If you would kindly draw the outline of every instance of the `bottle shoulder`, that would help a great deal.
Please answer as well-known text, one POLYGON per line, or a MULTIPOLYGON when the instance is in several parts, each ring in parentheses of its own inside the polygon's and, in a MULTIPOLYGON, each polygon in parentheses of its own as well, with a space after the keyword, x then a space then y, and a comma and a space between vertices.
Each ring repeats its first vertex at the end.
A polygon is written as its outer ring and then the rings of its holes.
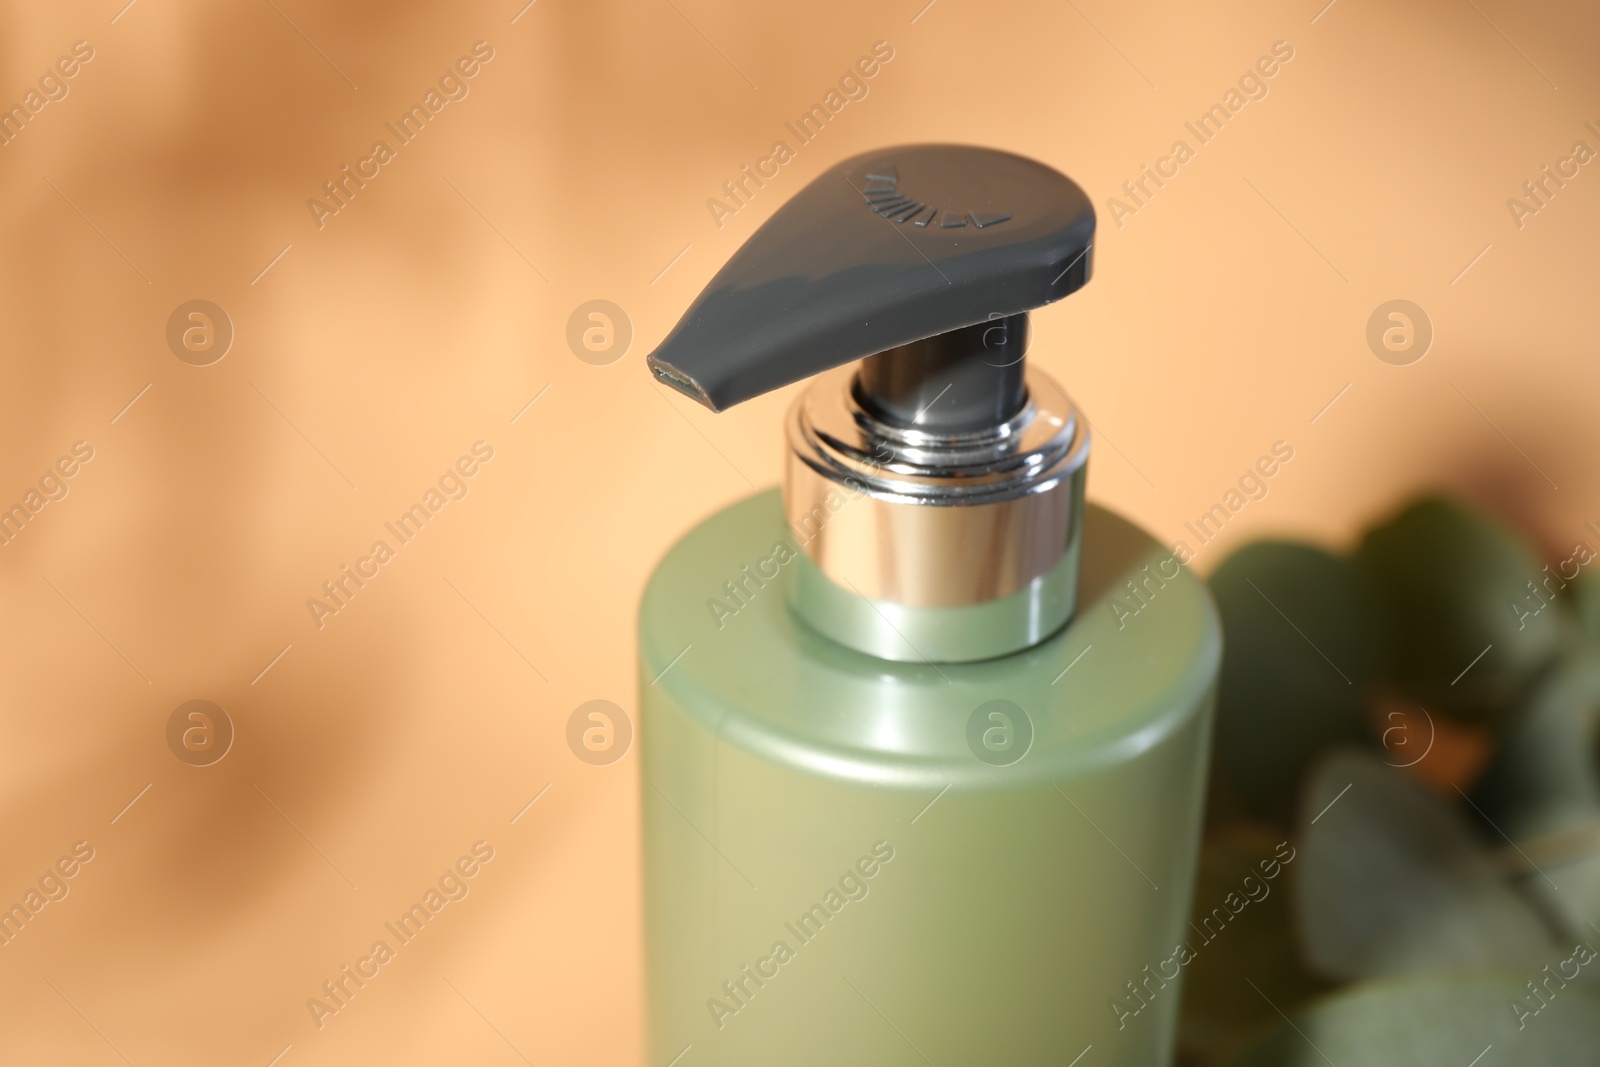
POLYGON ((1094 503, 1085 506, 1078 607, 1071 622, 1041 643, 1001 658, 964 663, 892 662, 853 651, 811 630, 789 610, 784 587, 802 553, 785 521, 777 489, 738 501, 694 528, 670 549, 649 579, 639 611, 640 683, 648 713, 657 708, 688 717, 723 741, 817 773, 916 789, 954 783, 972 786, 1066 777, 1138 755, 1200 715, 1214 684, 1221 653, 1221 626, 1206 586, 1135 525, 1094 503), (978 754, 969 726, 989 706, 1019 709, 1028 735, 1026 755, 1000 767, 978 754))

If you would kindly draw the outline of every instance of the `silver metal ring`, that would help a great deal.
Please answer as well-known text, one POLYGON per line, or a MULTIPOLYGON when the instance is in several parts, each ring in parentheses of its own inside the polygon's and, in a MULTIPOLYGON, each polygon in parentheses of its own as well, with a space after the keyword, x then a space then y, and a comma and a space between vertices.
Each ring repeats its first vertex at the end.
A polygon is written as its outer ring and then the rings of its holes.
POLYGON ((1028 404, 1005 424, 971 433, 946 435, 887 425, 871 416, 853 396, 854 367, 845 367, 819 377, 793 406, 788 423, 789 455, 784 498, 791 532, 820 573, 847 591, 874 601, 910 609, 954 608, 998 601, 1032 588, 1058 568, 1075 543, 1081 516, 1084 473, 1090 446, 1087 425, 1055 382, 1031 368, 1027 374, 1028 404))

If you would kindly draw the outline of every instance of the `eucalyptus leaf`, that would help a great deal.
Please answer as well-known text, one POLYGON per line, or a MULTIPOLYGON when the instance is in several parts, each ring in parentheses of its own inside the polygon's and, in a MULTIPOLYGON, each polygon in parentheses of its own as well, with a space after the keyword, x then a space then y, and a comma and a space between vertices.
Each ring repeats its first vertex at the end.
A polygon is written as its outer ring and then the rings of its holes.
POLYGON ((1477 788, 1476 802, 1503 832, 1515 839, 1549 834, 1600 818, 1600 651, 1561 663, 1511 719, 1494 759, 1477 788))
POLYGON ((1590 566, 1581 572, 1571 586, 1571 598, 1573 611, 1588 639, 1593 642, 1600 642, 1600 567, 1590 566))
POLYGON ((1591 651, 1560 664, 1512 719, 1491 766, 1476 790, 1475 801, 1493 833, 1502 833, 1517 843, 1508 853, 1527 869, 1522 884, 1571 936, 1592 936, 1600 924, 1600 652, 1591 651))
POLYGON ((1297 841, 1301 854, 1295 865, 1295 921, 1310 966, 1333 978, 1362 978, 1453 969, 1520 967, 1548 956, 1554 947, 1547 926, 1527 900, 1510 884, 1506 874, 1455 807, 1372 754, 1336 750, 1313 767, 1301 806, 1297 841))
POLYGON ((1528 545, 1512 531, 1450 500, 1425 497, 1367 533, 1356 554, 1356 564, 1366 573, 1388 619, 1390 675, 1410 696, 1427 707, 1489 722, 1513 703, 1525 685, 1559 651, 1562 608, 1535 595, 1546 572, 1528 545))
MULTIPOLYGON (((1540 903, 1568 937, 1590 940, 1600 949, 1600 826, 1594 826, 1581 839, 1582 848, 1560 856, 1536 859, 1537 869, 1527 871, 1518 879, 1526 894, 1540 903)), ((1587 979, 1600 985, 1600 969, 1594 969, 1587 975, 1587 979)))
POLYGON ((1292 845, 1285 849, 1284 833, 1262 825, 1240 824, 1216 834, 1203 844, 1190 926, 1195 957, 1186 968, 1178 1044, 1185 1059, 1212 1062, 1237 1051, 1263 1025, 1278 1020, 1275 1010, 1250 988, 1246 976, 1272 992, 1275 1003, 1290 1012, 1325 990, 1328 985, 1310 974, 1300 962, 1294 936, 1288 884, 1293 863, 1283 864, 1277 857, 1294 854, 1292 845))
POLYGON ((1292 816, 1293 799, 1305 766, 1326 746, 1370 740, 1362 702, 1380 664, 1380 615, 1360 574, 1350 564, 1309 545, 1269 541, 1248 545, 1229 557, 1209 580, 1223 620, 1225 649, 1219 684, 1214 760, 1228 786, 1255 815, 1287 825, 1292 816))
POLYGON ((1540 1004, 1523 984, 1534 976, 1507 975, 1445 976, 1365 983, 1334 996, 1272 1032, 1231 1063, 1230 1067, 1459 1067, 1481 1064, 1485 1067, 1593 1067, 1600 1059, 1600 996, 1576 983, 1558 990, 1536 1015, 1531 1006, 1540 1004))

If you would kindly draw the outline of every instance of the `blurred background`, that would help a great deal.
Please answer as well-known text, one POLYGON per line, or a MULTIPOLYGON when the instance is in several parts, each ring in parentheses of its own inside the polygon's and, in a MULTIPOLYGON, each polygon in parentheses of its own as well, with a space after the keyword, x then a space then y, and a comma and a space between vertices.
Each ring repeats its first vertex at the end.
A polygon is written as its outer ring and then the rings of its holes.
POLYGON ((840 158, 881 145, 945 139, 1005 148, 1051 163, 1085 187, 1100 213, 1095 281, 1034 319, 1034 356, 1094 421, 1089 494, 1188 549, 1203 574, 1250 538, 1279 534, 1342 551, 1419 489, 1439 489, 1524 530, 1541 563, 1564 560, 1600 519, 1594 311, 1600 219, 1600 8, 1484 0, 1183 4, 902 2, 766 8, 717 0, 388 3, 100 1, 0 7, 0 309, 5 337, 0 401, 0 735, 0 904, 24 906, 0 947, 0 1062, 634 1064, 642 1056, 636 773, 628 750, 597 766, 568 746, 568 717, 587 700, 634 708, 633 612, 647 572, 673 540, 712 511, 779 478, 786 391, 713 416, 654 385, 642 360, 720 265, 784 200, 840 158), (804 145, 787 129, 874 48, 890 56, 804 145), (360 964, 393 921, 434 888, 453 899, 391 960, 360 964), (780 141, 794 156, 748 200, 723 190, 780 141), (1241 508, 1226 497, 1278 441, 1294 456, 1241 508), (1206 543, 1189 526, 1222 502, 1230 518, 1206 543), (1200 138, 1188 128, 1220 102, 1229 118, 1200 138), (330 998, 347 965, 370 976, 330 998), (390 531, 419 502, 427 523, 390 531))

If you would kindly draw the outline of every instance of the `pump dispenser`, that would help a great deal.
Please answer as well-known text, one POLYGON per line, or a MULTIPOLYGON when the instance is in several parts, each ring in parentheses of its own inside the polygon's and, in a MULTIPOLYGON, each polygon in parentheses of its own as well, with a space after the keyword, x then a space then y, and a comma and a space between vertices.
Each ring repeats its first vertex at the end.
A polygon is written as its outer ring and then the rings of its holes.
POLYGON ((1096 1064, 1170 1063, 1181 966, 1196 854, 1220 631, 1205 588, 1144 533, 1084 501, 1089 424, 1048 376, 1029 366, 1030 312, 1079 290, 1090 278, 1095 218, 1088 198, 1068 177, 1019 155, 965 146, 923 145, 869 152, 826 171, 781 208, 736 252, 647 361, 657 379, 715 411, 808 378, 788 417, 785 489, 736 504, 689 533, 656 569, 641 605, 641 744, 651 1061, 732 1064, 1066 1063, 1093 1044, 1096 1064))

